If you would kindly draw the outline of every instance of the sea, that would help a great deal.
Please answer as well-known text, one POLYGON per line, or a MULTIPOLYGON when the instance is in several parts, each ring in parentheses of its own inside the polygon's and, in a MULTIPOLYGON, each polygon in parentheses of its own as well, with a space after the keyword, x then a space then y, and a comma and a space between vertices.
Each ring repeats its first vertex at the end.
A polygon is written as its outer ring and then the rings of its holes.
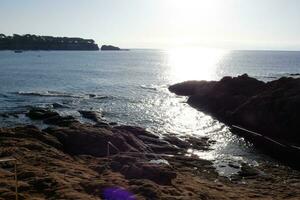
POLYGON ((190 148, 189 154, 195 154, 201 158, 211 160, 220 174, 225 176, 233 174, 239 170, 235 166, 245 162, 251 165, 258 165, 262 162, 276 162, 262 153, 242 138, 232 134, 227 126, 207 114, 190 107, 186 102, 187 98, 174 95, 168 91, 168 85, 189 80, 218 80, 225 76, 237 76, 245 73, 262 81, 271 81, 284 76, 299 77, 300 69, 300 52, 294 51, 246 51, 194 48, 177 48, 165 50, 139 49, 132 49, 128 51, 26 51, 22 53, 15 53, 11 51, 0 51, 0 127, 7 127, 34 123, 38 126, 45 126, 29 120, 23 113, 31 106, 50 107, 55 103, 60 105, 56 110, 62 115, 73 115, 81 121, 88 123, 92 123, 80 116, 78 110, 90 110, 101 112, 106 120, 124 124, 141 126, 161 137, 171 134, 183 139, 189 136, 194 137, 207 137, 214 142, 209 151, 198 151, 190 148))

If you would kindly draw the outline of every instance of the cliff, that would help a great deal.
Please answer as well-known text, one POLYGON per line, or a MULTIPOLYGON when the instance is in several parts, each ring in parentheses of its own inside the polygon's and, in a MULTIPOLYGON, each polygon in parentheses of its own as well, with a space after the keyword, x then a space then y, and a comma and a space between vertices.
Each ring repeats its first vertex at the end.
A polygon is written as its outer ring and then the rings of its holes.
POLYGON ((73 38, 63 37, 41 36, 27 34, 25 35, 19 35, 15 34, 12 36, 7 36, 3 34, 0 34, 0 50, 99 50, 99 48, 97 44, 95 44, 95 41, 91 39, 73 38))

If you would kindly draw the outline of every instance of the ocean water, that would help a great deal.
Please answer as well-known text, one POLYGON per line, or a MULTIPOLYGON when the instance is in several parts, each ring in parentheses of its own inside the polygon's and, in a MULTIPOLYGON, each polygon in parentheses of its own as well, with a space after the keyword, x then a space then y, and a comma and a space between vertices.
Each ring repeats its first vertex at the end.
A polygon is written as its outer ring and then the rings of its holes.
POLYGON ((72 115, 83 120, 77 110, 93 110, 101 112, 107 120, 114 121, 124 124, 136 125, 144 127, 162 137, 166 134, 174 134, 181 138, 188 136, 200 137, 205 136, 216 142, 210 151, 190 151, 204 158, 213 160, 220 173, 228 174, 233 173, 237 170, 229 167, 228 163, 237 163, 246 162, 254 164, 270 159, 257 151, 249 144, 242 139, 232 134, 228 127, 202 112, 195 110, 186 104, 186 97, 179 97, 169 92, 167 88, 171 84, 187 80, 217 80, 225 76, 234 76, 246 73, 265 82, 284 76, 300 73, 300 52, 268 51, 227 51, 215 49, 174 49, 170 50, 139 50, 107 52, 57 51, 30 51, 17 54, 10 51, 0 51, 0 113, 16 113, 16 116, 0 117, 0 126, 13 126, 17 124, 32 123, 21 113, 27 110, 29 106, 42 106, 47 107, 56 102, 66 107, 57 109, 63 115, 72 115))

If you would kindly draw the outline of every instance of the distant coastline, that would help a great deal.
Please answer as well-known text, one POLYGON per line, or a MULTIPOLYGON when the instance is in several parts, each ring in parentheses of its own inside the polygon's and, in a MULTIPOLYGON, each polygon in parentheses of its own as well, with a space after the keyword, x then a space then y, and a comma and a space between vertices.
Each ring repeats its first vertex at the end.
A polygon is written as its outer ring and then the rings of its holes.
POLYGON ((24 35, 13 34, 13 36, 7 36, 3 34, 0 34, 0 50, 11 50, 15 51, 24 50, 76 50, 97 51, 100 49, 93 39, 74 38, 68 37, 41 36, 28 34, 24 35))
POLYGON ((102 45, 101 47, 101 51, 129 51, 129 49, 122 49, 118 47, 110 45, 102 45))

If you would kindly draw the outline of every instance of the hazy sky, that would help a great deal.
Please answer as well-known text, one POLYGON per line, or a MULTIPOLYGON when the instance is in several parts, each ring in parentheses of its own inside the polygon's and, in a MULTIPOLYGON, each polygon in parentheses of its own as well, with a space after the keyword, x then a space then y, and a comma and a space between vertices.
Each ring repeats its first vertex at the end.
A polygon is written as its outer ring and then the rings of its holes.
POLYGON ((0 7, 0 33, 9 34, 15 33, 22 34, 27 33, 60 36, 75 36, 95 39, 98 44, 114 44, 122 47, 155 48, 163 48, 183 46, 198 46, 240 49, 283 49, 300 50, 300 0, 1 0, 0 7))

